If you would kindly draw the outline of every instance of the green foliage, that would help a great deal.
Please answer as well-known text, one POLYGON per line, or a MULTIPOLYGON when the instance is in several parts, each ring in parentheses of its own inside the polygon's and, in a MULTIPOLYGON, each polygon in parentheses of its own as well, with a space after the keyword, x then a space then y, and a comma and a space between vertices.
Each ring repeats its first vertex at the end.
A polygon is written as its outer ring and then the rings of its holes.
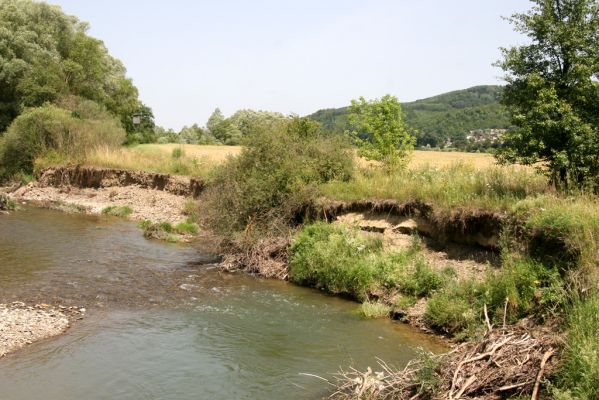
POLYGON ((359 299, 367 299, 371 290, 380 285, 380 255, 383 243, 378 238, 361 236, 356 230, 340 226, 336 226, 320 222, 305 227, 296 237, 290 249, 289 276, 291 281, 302 285, 316 287, 332 293, 349 295, 359 299))
POLYGON ((389 316, 391 309, 389 306, 381 302, 375 302, 367 301, 362 303, 359 310, 359 313, 362 317, 370 319, 379 318, 385 318, 389 316))
POLYGON ((376 170, 362 170, 349 182, 332 182, 322 186, 321 190, 326 197, 334 200, 357 201, 365 199, 393 199, 401 203, 415 201, 419 201, 431 204, 438 208, 446 209, 457 206, 474 207, 497 210, 506 210, 519 201, 529 197, 548 192, 548 188, 545 178, 531 170, 525 169, 492 167, 480 169, 464 164, 457 164, 450 167, 440 168, 427 166, 396 171, 392 174, 376 170))
POLYGON ((554 268, 548 268, 538 262, 515 255, 509 254, 504 256, 502 269, 497 274, 490 273, 483 284, 484 294, 480 301, 487 304, 490 318, 499 323, 503 318, 507 300, 507 313, 506 318, 508 322, 513 322, 527 315, 534 315, 538 317, 548 317, 556 315, 566 303, 567 299, 564 283, 558 271, 554 268))
POLYGON ((133 209, 128 206, 107 206, 109 207, 105 207, 102 211, 102 214, 114 216, 123 218, 127 218, 129 216, 133 213, 133 209))
POLYGON ((215 231, 225 234, 230 234, 248 229, 271 230, 291 224, 301 211, 315 199, 317 185, 333 180, 348 180, 353 171, 353 158, 349 149, 339 139, 318 137, 308 138, 292 134, 287 131, 287 122, 256 126, 246 139, 246 145, 238 156, 230 159, 224 164, 216 168, 209 187, 204 193, 200 202, 202 220, 215 231), (282 222, 278 226, 273 221, 282 222))
MULTIPOLYGON (((450 140, 453 147, 467 150, 473 145, 466 140, 466 135, 471 131, 483 129, 507 129, 511 126, 508 115, 503 106, 498 103, 503 89, 498 86, 477 86, 468 89, 450 92, 429 98, 401 104, 404 119, 408 126, 414 129, 417 140, 417 146, 423 147, 444 148, 450 140)), ((325 130, 340 134, 348 128, 348 107, 320 110, 310 115, 312 119, 319 122, 325 130)), ((487 146, 496 145, 488 142, 487 146)))
POLYGON ((90 101, 72 98, 70 103, 65 105, 69 110, 52 105, 48 105, 27 110, 13 122, 0 142, 0 179, 5 179, 18 172, 31 173, 34 168, 34 163, 38 157, 45 156, 57 159, 83 160, 88 152, 92 151, 101 146, 115 147, 121 144, 125 137, 125 133, 120 127, 119 122, 104 111, 102 107, 90 101))
POLYGON ((199 230, 199 226, 195 223, 190 221, 184 221, 179 223, 174 227, 174 231, 175 231, 180 234, 197 234, 199 230))
POLYGON ((395 170, 405 165, 415 143, 415 139, 402 119, 401 112, 401 106, 396 97, 390 95, 386 95, 379 99, 367 101, 362 97, 357 100, 353 100, 349 109, 349 120, 352 126, 352 134, 356 139, 362 156, 370 160, 381 161, 388 169, 395 170))
POLYGON ((568 332, 562 366, 558 374, 559 387, 573 398, 584 400, 599 399, 599 296, 595 293, 587 298, 578 300, 567 313, 568 319, 568 332))
POLYGON ((16 205, 14 201, 7 196, 1 193, 0 194, 0 211, 3 211, 14 210, 16 205))
POLYGON ((534 316, 538 318, 547 318, 557 315, 563 308, 567 301, 567 295, 564 282, 556 269, 547 267, 539 263, 516 254, 505 254, 502 268, 498 271, 489 270, 485 279, 481 282, 465 281, 446 286, 444 290, 435 293, 428 302, 425 317, 432 327, 453 335, 474 331, 480 322, 485 304, 491 321, 498 324, 502 323, 505 311, 507 311, 506 322, 513 322, 525 316, 534 316))
POLYGON ((427 323, 434 328, 447 333, 455 335, 465 330, 470 329, 479 322, 479 299, 483 292, 478 284, 473 281, 463 281, 456 284, 448 286, 445 290, 438 292, 431 297, 427 304, 425 315, 427 323))
POLYGON ((412 270, 404 271, 403 276, 399 284, 401 292, 410 296, 423 297, 428 296, 443 287, 447 277, 445 277, 440 273, 421 260, 417 260, 412 270))
POLYGON ((599 4, 593 0, 535 0, 536 5, 527 13, 514 15, 511 20, 516 30, 531 38, 531 44, 503 49, 503 59, 499 64, 507 74, 505 78, 508 84, 504 91, 503 102, 510 112, 513 123, 517 128, 505 136, 506 149, 499 154, 499 159, 504 162, 517 162, 527 164, 544 163, 553 183, 565 189, 590 185, 595 189, 599 188, 599 164, 596 159, 599 152, 599 112, 597 106, 599 98, 599 18, 599 4))
POLYGON ((28 0, 3 0, 0 4, 0 20, 2 24, 0 31, 0 97, 0 132, 5 130, 24 108, 41 106, 47 102, 56 102, 67 95, 74 95, 88 99, 104 106, 111 113, 119 119, 127 132, 133 132, 132 115, 141 113, 146 116, 146 122, 153 126, 151 111, 139 101, 137 89, 125 75, 125 69, 121 62, 110 56, 106 48, 102 42, 87 35, 88 25, 71 16, 64 14, 59 7, 40 2, 28 0))
POLYGON ((289 275, 291 281, 303 285, 316 287, 332 293, 344 294, 361 300, 368 299, 370 294, 388 290, 399 291, 410 299, 429 295, 442 288, 447 278, 420 260, 417 252, 412 249, 400 252, 384 252, 381 240, 376 237, 362 234, 359 230, 346 226, 329 224, 320 222, 304 227, 296 236, 290 249, 289 275))

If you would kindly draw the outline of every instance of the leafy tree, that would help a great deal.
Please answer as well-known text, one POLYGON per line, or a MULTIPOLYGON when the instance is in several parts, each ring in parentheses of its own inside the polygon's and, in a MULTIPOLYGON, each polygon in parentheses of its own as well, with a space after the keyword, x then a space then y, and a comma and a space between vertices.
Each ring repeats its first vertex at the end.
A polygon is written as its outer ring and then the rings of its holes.
MULTIPOLYGON (((102 42, 87 35, 88 25, 80 21, 75 17, 67 15, 57 6, 30 0, 0 0, 0 134, 26 107, 38 107, 48 102, 55 103, 65 96, 74 95, 91 100, 103 106, 120 120, 127 133, 139 132, 138 128, 134 127, 131 121, 133 115, 149 109, 140 102, 137 89, 126 75, 126 71, 122 63, 110 55, 102 42)), ((154 126, 149 126, 145 131, 151 131, 154 126)))
POLYGON ((503 162, 517 162, 525 164, 543 163, 555 184, 563 188, 591 184, 597 189, 599 185, 599 89, 599 2, 595 0, 535 0, 535 6, 526 13, 513 15, 510 20, 516 30, 529 36, 530 44, 502 50, 504 59, 497 63, 507 74, 505 78, 508 83, 502 99, 511 114, 512 122, 517 128, 505 135, 505 148, 499 152, 499 160, 503 162))
POLYGON ((415 144, 415 139, 402 119, 401 112, 401 105, 395 96, 386 95, 380 99, 368 101, 361 97, 357 100, 352 100, 349 110, 349 119, 353 129, 352 133, 356 139, 359 146, 361 155, 369 159, 383 162, 385 166, 391 169, 399 168, 405 164, 415 144))

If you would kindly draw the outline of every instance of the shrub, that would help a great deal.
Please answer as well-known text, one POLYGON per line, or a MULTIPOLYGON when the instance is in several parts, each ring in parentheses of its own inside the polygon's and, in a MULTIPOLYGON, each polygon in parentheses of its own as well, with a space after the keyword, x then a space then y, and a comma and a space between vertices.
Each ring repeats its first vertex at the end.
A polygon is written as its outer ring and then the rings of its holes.
POLYGON ((498 322, 503 319, 504 309, 507 300, 507 314, 508 321, 514 321, 527 315, 535 315, 541 317, 546 317, 554 314, 563 306, 566 300, 566 294, 563 282, 557 269, 547 267, 538 262, 516 255, 506 255, 504 260, 502 269, 497 273, 489 273, 484 283, 484 296, 480 300, 487 304, 490 316, 498 322))
POLYGON ((359 299, 366 299, 369 293, 379 282, 380 271, 378 271, 380 255, 382 244, 381 240, 367 236, 361 236, 358 231, 342 226, 337 226, 321 222, 305 227, 296 237, 290 249, 289 276, 291 281, 303 285, 316 287, 332 293, 339 293, 349 295, 359 299))
POLYGON ((318 184, 334 180, 349 180, 353 170, 353 157, 341 139, 310 135, 306 135, 287 129, 287 122, 274 122, 254 126, 245 139, 245 147, 237 157, 229 158, 226 163, 215 170, 208 188, 202 196, 201 204, 203 221, 214 230, 226 235, 245 230, 262 230, 269 231, 292 224, 304 208, 316 197, 318 184))
POLYGON ((456 334, 469 328, 476 324, 479 320, 479 299, 481 295, 481 289, 478 284, 472 281, 465 281, 448 287, 443 291, 435 293, 428 302, 425 315, 428 324, 437 329, 450 334, 456 334))
POLYGON ((15 202, 7 196, 3 194, 0 193, 0 211, 3 210, 13 210, 15 207, 15 202))
POLYGON ((117 120, 109 115, 98 105, 90 101, 73 100, 67 104, 73 108, 69 110, 52 105, 45 105, 41 107, 27 110, 14 120, 7 130, 0 144, 0 178, 5 179, 18 172, 31 173, 34 169, 34 165, 37 158, 50 154, 55 158, 66 158, 81 162, 88 152, 93 150, 100 146, 119 146, 125 139, 125 133, 117 120))
POLYGON ((440 273, 421 260, 417 260, 414 267, 410 269, 405 273, 403 278, 399 285, 402 292, 408 295, 420 297, 427 296, 431 294, 435 291, 443 287, 446 278, 440 273))
POLYGON ((585 300, 577 300, 568 313, 568 335, 565 350, 563 354, 563 365, 559 373, 559 386, 571 394, 573 398, 587 400, 599 398, 599 294, 595 293, 585 300))

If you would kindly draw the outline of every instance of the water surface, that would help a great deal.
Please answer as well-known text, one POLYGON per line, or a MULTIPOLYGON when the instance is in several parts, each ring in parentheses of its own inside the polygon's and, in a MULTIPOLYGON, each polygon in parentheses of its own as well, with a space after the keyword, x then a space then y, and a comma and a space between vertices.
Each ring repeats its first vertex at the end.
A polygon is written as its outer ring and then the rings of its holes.
POLYGON ((366 321, 357 317, 355 303, 277 281, 258 280, 241 274, 222 274, 214 267, 214 257, 206 253, 202 244, 183 246, 144 240, 135 224, 117 219, 64 214, 40 209, 27 209, 0 218, 0 302, 17 300, 83 306, 88 309, 88 316, 60 338, 39 343, 0 360, 0 391, 2 400, 31 399, 57 400, 70 399, 316 399, 327 395, 329 388, 326 383, 301 373, 317 374, 329 378, 340 366, 374 367, 377 356, 400 367, 414 357, 418 346, 439 350, 440 346, 412 328, 386 320, 366 321))

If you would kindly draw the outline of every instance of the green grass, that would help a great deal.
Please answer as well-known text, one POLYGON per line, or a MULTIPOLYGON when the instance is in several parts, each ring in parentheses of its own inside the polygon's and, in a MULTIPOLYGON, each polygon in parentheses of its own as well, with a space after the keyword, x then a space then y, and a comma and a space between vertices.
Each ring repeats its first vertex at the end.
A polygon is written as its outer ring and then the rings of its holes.
POLYGON ((526 316, 533 316, 540 320, 553 317, 561 312, 568 299, 565 283, 556 268, 548 267, 520 255, 508 254, 504 256, 502 269, 497 270, 489 269, 484 281, 466 281, 456 282, 433 294, 427 305, 425 317, 430 325, 440 331, 463 337, 476 330, 482 322, 483 309, 486 304, 491 321, 496 324, 502 324, 505 315, 506 322, 513 323, 526 316))
POLYGON ((197 223, 188 220, 179 223, 174 227, 174 231, 175 231, 180 234, 197 234, 199 230, 199 227, 197 223))
POLYGON ((125 218, 129 217, 133 212, 133 209, 128 206, 107 206, 109 207, 105 207, 102 211, 102 214, 125 218))
POLYGON ((291 281, 302 285, 316 287, 332 293, 347 295, 362 301, 366 300, 374 293, 389 293, 398 291, 409 297, 425 297, 442 288, 447 277, 435 270, 424 262, 415 247, 403 251, 385 252, 381 238, 372 235, 364 234, 354 227, 319 222, 304 227, 296 236, 290 250, 289 275, 291 281))
POLYGON ((381 318, 388 318, 391 310, 391 307, 381 302, 365 301, 367 302, 362 303, 359 309, 359 313, 362 317, 370 319, 381 318))
POLYGON ((573 306, 568 312, 568 332, 561 370, 559 372, 559 387, 572 398, 584 400, 599 399, 599 294, 593 294, 588 299, 576 301, 573 306))
POLYGON ((507 210, 515 203, 528 197, 549 192, 545 177, 528 168, 508 167, 491 167, 484 169, 478 169, 473 166, 464 164, 454 164, 448 167, 439 167, 423 166, 412 169, 407 169, 391 174, 376 168, 360 170, 354 179, 348 182, 331 182, 320 187, 325 197, 333 200, 356 201, 367 199, 392 199, 402 203, 416 201, 426 202, 440 208, 447 209, 458 206, 483 208, 491 210, 507 210))

